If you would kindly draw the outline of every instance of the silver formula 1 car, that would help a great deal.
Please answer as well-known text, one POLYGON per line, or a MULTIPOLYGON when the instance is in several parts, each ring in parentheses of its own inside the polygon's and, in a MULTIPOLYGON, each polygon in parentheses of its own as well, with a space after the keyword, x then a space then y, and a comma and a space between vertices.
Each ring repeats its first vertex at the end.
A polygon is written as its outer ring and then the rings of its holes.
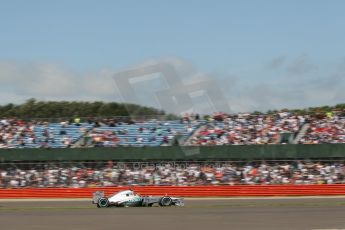
POLYGON ((166 196, 141 196, 135 193, 131 190, 124 190, 116 193, 110 196, 105 197, 103 191, 97 191, 93 193, 92 203, 97 205, 98 208, 102 208, 114 206, 115 207, 150 207, 157 203, 160 206, 184 206, 184 202, 183 198, 174 197, 166 196))

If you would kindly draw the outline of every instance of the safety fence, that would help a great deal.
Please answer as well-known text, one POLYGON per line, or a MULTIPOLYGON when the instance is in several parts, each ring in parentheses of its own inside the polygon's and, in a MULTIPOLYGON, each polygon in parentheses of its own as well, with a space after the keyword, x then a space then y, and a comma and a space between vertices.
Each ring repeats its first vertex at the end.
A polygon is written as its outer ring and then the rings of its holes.
POLYGON ((0 162, 35 161, 100 161, 104 160, 127 161, 151 161, 174 160, 254 160, 305 159, 329 159, 331 158, 344 159, 345 155, 345 144, 330 144, 308 145, 299 145, 291 144, 289 145, 255 145, 239 146, 235 145, 225 146, 173 146, 151 147, 127 147, 105 148, 82 148, 60 149, 0 149, 0 162))
POLYGON ((345 184, 341 184, 337 185, 259 185, 237 186, 147 186, 115 187, 87 188, 33 188, 11 189, 0 189, 0 199, 15 198, 91 198, 93 192, 100 190, 104 191, 107 196, 121 190, 132 189, 137 193, 141 195, 164 195, 190 197, 237 197, 241 196, 245 197, 250 196, 308 196, 331 195, 345 195, 345 184))

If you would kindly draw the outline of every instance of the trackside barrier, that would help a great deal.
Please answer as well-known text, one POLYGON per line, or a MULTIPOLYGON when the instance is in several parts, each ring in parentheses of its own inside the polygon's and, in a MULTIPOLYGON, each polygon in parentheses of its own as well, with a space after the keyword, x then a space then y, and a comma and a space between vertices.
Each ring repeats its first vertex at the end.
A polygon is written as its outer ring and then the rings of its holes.
POLYGON ((330 195, 345 195, 345 184, 340 184, 338 185, 256 185, 222 186, 152 186, 112 187, 90 188, 40 188, 0 189, 0 199, 9 198, 91 198, 92 193, 95 191, 100 190, 104 191, 107 196, 118 191, 131 188, 137 193, 141 195, 165 195, 191 197, 227 197, 250 196, 307 196, 330 195))
POLYGON ((291 144, 287 145, 238 145, 216 146, 199 146, 197 154, 186 154, 185 149, 180 146, 147 147, 141 148, 136 147, 94 148, 54 148, 50 149, 40 148, 36 149, 34 148, 30 149, 26 148, 20 149, 0 149, 0 162, 6 162, 19 161, 23 162, 44 161, 107 161, 111 160, 120 161, 151 161, 173 161, 177 160, 192 161, 199 160, 203 161, 208 160, 212 161, 217 160, 242 160, 246 161, 263 159, 267 160, 308 159, 338 159, 343 160, 345 156, 345 144, 327 144, 305 145, 298 145, 291 144))

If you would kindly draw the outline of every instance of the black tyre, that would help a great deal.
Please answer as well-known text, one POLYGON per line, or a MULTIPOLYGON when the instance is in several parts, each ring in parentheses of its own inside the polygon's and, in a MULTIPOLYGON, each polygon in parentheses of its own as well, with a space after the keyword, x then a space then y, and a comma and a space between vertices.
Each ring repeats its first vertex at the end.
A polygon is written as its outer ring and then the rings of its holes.
POLYGON ((171 198, 166 196, 167 197, 162 197, 159 202, 159 205, 162 206, 168 206, 172 205, 172 199, 171 198))
POLYGON ((109 200, 106 198, 100 198, 98 201, 98 206, 96 206, 102 208, 109 207, 109 200))

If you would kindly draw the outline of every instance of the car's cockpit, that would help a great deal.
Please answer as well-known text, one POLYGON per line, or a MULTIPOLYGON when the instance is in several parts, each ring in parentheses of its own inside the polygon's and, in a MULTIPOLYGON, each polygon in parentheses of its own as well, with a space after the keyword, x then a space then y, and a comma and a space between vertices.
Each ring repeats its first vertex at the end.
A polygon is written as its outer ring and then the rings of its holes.
POLYGON ((117 196, 118 197, 128 197, 135 196, 135 193, 133 191, 129 190, 124 190, 126 191, 122 191, 112 194, 111 197, 117 196))

